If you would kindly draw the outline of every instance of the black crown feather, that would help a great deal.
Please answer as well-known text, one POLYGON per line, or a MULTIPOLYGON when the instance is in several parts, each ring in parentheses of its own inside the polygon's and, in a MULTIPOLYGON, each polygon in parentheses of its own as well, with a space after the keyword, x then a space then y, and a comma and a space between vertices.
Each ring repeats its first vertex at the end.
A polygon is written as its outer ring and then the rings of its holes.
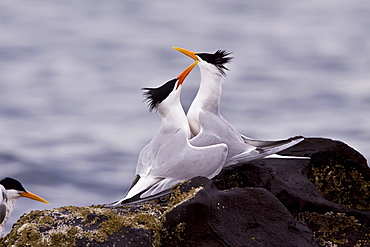
POLYGON ((26 191, 25 189, 19 181, 15 179, 8 177, 6 177, 0 181, 0 184, 7 190, 12 189, 20 191, 26 191))
POLYGON ((205 53, 201 53, 195 54, 198 56, 203 60, 216 66, 219 70, 221 74, 225 76, 226 75, 225 70, 229 70, 224 66, 226 63, 232 62, 230 61, 234 58, 228 56, 233 53, 225 50, 218 50, 213 54, 205 53))
POLYGON ((146 92, 144 92, 144 97, 145 97, 144 101, 148 101, 149 111, 151 111, 157 107, 157 105, 167 98, 168 96, 173 90, 175 86, 178 79, 175 78, 167 82, 161 86, 157 88, 142 88, 142 90, 146 90, 146 92))

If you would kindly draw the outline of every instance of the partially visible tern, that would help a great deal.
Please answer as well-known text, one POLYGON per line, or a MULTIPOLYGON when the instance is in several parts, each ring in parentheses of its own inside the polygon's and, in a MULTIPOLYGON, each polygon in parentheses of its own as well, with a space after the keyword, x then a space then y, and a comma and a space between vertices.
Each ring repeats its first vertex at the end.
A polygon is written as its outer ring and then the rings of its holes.
POLYGON ((226 144, 206 145, 200 147, 196 147, 190 144, 191 133, 186 116, 180 101, 181 86, 186 77, 199 61, 196 61, 177 77, 169 81, 157 88, 144 88, 146 99, 149 104, 150 110, 155 109, 162 118, 158 134, 144 147, 139 156, 136 169, 136 176, 126 196, 121 200, 112 205, 115 206, 126 203, 151 199, 161 196, 170 192, 172 186, 173 186, 181 181, 190 179, 196 176, 203 176, 209 178, 216 176, 223 169, 226 159, 228 149, 226 144))
POLYGON ((25 197, 42 202, 48 204, 48 202, 42 198, 24 189, 23 185, 19 181, 12 178, 6 177, 0 181, 0 188, 1 192, 0 199, 0 239, 3 235, 5 230, 5 226, 13 210, 14 205, 17 199, 21 197, 25 197))
POLYGON ((177 50, 199 62, 198 64, 200 69, 201 79, 199 89, 188 111, 187 116, 191 131, 195 137, 191 139, 191 144, 197 146, 210 145, 220 143, 225 143, 228 147, 228 154, 226 162, 226 166, 262 158, 276 153, 295 145, 305 139, 302 137, 295 137, 283 140, 273 141, 255 140, 242 135, 225 119, 220 115, 219 107, 221 96, 226 67, 224 65, 234 59, 228 55, 232 54, 225 50, 217 50, 214 54, 208 53, 196 53, 182 48, 174 47, 177 50))

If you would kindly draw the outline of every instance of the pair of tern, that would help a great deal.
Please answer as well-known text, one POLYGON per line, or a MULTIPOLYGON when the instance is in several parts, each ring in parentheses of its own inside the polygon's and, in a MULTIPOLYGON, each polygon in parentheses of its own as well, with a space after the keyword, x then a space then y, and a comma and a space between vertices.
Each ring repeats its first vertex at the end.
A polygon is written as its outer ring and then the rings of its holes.
POLYGON ((276 153, 295 145, 303 140, 303 137, 295 137, 283 140, 271 141, 255 140, 242 135, 225 119, 221 115, 219 111, 223 80, 226 75, 225 71, 229 70, 224 65, 232 60, 231 53, 224 50, 219 50, 214 53, 196 53, 177 47, 173 48, 196 60, 177 77, 156 88, 143 88, 145 97, 148 102, 150 110, 156 110, 162 118, 158 134, 144 147, 139 156, 136 169, 136 176, 125 197, 112 205, 117 206, 122 204, 148 200, 164 195, 170 192, 172 186, 182 181, 190 179, 196 176, 203 176, 210 179, 217 175, 223 167, 262 158, 276 153), (201 76, 200 87, 186 115, 180 101, 181 87, 186 77, 196 65, 199 65, 201 76))
POLYGON ((0 238, 3 237, 4 232, 6 223, 9 218, 14 206, 17 199, 21 197, 24 197, 39 201, 48 204, 48 202, 42 198, 26 190, 19 181, 9 177, 6 177, 0 181, 0 234, 0 238))

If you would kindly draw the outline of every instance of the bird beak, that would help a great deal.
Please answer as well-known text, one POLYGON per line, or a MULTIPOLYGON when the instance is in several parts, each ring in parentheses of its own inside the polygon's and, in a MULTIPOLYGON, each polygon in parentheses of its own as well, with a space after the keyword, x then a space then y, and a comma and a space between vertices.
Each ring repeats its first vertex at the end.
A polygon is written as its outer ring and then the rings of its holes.
POLYGON ((24 197, 38 201, 48 204, 50 204, 47 201, 40 197, 35 194, 34 194, 31 192, 27 191, 25 192, 20 193, 18 194, 22 197, 24 197))
POLYGON ((183 71, 176 79, 178 79, 179 80, 176 88, 177 90, 178 88, 183 82, 187 76, 191 71, 197 64, 199 61, 200 60, 196 61, 183 71))
POLYGON ((197 55, 195 55, 197 54, 193 52, 182 48, 176 47, 174 47, 172 48, 192 58, 196 61, 199 61, 199 59, 197 55))

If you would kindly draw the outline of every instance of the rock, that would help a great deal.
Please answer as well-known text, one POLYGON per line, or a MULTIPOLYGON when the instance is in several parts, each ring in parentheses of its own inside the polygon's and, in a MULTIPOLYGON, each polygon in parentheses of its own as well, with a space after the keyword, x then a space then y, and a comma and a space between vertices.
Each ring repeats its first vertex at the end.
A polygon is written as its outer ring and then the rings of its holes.
POLYGON ((290 246, 320 246, 319 242, 315 239, 310 229, 304 224, 297 221, 272 193, 263 188, 234 188, 227 191, 218 190, 211 181, 205 178, 198 177, 191 180, 189 184, 181 188, 182 192, 192 188, 204 187, 190 200, 182 203, 166 214, 166 219, 163 226, 170 233, 162 242, 164 246, 258 246, 279 246, 283 247, 290 246), (178 232, 178 234, 172 234, 178 232))
POLYGON ((340 141, 320 138, 307 138, 306 140, 280 154, 284 155, 309 156, 311 160, 297 159, 265 159, 225 168, 214 180, 198 177, 174 187, 171 194, 158 200, 128 205, 117 208, 106 208, 102 206, 76 207, 70 206, 51 210, 35 211, 21 217, 7 236, 0 241, 0 246, 179 246, 365 246, 370 245, 370 170, 364 157, 356 151, 340 141))
POLYGON ((308 156, 311 160, 277 159, 264 159, 224 169, 214 180, 217 187, 223 190, 238 187, 259 187, 267 189, 278 198, 296 219, 306 222, 323 245, 335 244, 339 246, 351 246, 370 243, 370 206, 369 202, 370 194, 370 170, 364 157, 356 151, 340 141, 320 138, 307 138, 305 141, 281 153, 283 155, 308 156))

